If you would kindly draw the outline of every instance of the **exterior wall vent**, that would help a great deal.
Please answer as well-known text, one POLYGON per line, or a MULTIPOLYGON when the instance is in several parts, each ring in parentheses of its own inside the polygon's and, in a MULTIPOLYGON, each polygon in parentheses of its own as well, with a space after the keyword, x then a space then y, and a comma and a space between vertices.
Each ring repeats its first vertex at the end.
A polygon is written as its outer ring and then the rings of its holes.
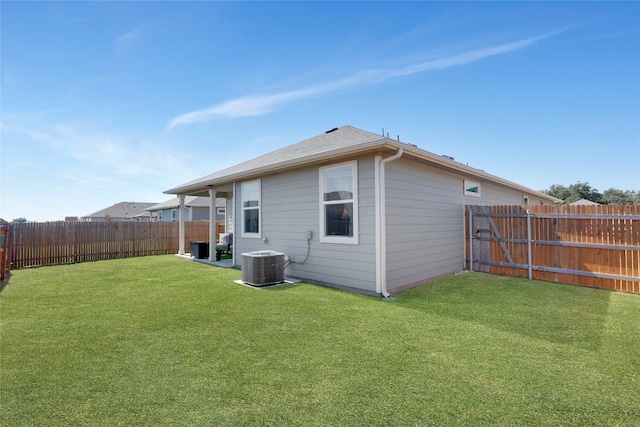
POLYGON ((263 286, 276 284, 284 282, 284 272, 285 254, 269 250, 244 253, 242 255, 242 282, 255 286, 263 286))

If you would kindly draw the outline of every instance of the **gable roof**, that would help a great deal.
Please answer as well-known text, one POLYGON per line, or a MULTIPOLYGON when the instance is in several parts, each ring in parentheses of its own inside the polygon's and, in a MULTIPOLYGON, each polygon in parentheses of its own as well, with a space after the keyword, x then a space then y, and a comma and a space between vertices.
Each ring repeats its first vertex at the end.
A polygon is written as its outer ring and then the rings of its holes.
POLYGON ((142 213, 146 213, 145 209, 155 204, 156 203, 140 202, 120 202, 106 208, 81 217, 84 218, 104 218, 108 217, 115 218, 132 218, 142 213))
POLYGON ((179 194, 201 186, 214 185, 221 181, 227 181, 244 178, 248 175, 256 175, 260 173, 266 173, 272 170, 281 170, 288 167, 299 166, 320 158, 330 158, 341 152, 356 151, 368 144, 378 143, 386 138, 379 135, 350 126, 346 125, 340 128, 336 128, 319 135, 288 146, 192 181, 164 192, 170 194, 179 194))
POLYGON ((204 195, 208 188, 228 185, 234 181, 251 179, 272 173, 319 163, 333 161, 344 157, 367 153, 374 153, 386 156, 394 154, 402 148, 405 156, 409 156, 432 166, 461 173, 467 176, 536 195, 556 203, 562 202, 559 199, 517 184, 455 161, 449 157, 439 155, 423 150, 412 144, 403 143, 384 136, 346 125, 339 128, 335 128, 316 136, 263 155, 165 191, 168 194, 181 194, 204 195))

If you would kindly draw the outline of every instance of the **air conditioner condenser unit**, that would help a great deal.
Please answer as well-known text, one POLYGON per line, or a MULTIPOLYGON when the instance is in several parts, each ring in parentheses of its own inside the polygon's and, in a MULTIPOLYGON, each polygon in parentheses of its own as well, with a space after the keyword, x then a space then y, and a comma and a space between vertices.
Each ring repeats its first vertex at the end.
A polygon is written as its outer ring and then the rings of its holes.
POLYGON ((255 286, 263 286, 276 284, 284 282, 284 272, 285 254, 269 250, 244 253, 242 255, 242 282, 255 286))

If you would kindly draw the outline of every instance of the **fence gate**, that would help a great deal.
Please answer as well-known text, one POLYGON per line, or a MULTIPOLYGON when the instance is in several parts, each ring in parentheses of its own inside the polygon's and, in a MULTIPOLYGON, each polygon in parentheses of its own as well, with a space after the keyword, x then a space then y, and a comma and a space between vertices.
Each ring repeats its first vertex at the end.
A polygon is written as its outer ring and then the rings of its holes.
POLYGON ((634 293, 640 293, 640 206, 600 206, 474 206, 466 206, 466 261, 468 270, 602 288, 634 293))

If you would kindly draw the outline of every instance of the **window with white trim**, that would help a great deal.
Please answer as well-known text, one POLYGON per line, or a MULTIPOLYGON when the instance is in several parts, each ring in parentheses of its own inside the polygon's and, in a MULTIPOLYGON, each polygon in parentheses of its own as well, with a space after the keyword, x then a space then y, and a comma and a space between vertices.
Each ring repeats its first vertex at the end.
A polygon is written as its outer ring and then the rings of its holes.
POLYGON ((529 197, 525 195, 523 195, 522 200, 522 205, 528 205, 530 204, 529 197))
POLYGON ((259 180, 244 182, 241 184, 242 204, 242 235, 245 237, 260 237, 261 201, 261 181, 259 180))
POLYGON ((177 211, 176 209, 172 209, 171 212, 171 221, 176 221, 177 219, 177 211))
POLYGON ((469 196, 480 197, 481 197, 481 187, 480 183, 473 181, 468 180, 464 180, 464 194, 469 196))
POLYGON ((357 161, 354 161, 320 168, 320 242, 339 243, 358 244, 358 240, 357 161))

